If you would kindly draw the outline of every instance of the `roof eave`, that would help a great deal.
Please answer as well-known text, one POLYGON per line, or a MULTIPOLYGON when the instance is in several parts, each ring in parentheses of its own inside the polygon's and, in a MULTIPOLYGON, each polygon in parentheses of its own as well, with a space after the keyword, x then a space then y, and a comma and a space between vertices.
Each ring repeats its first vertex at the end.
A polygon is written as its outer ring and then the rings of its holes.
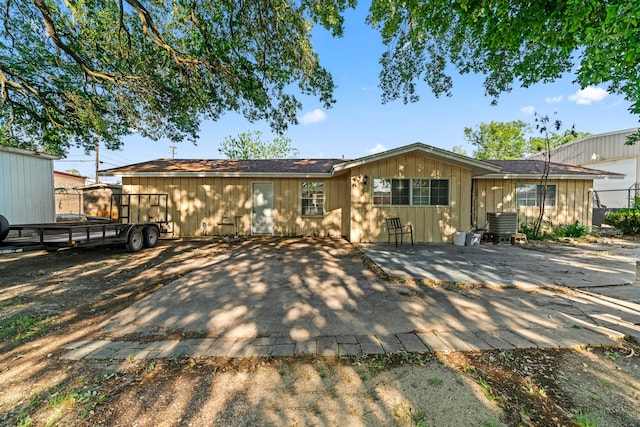
MULTIPOLYGON (((617 174, 576 174, 550 174, 547 178, 552 179, 564 180, 577 179, 585 180, 594 179, 623 179, 625 175, 617 174)), ((472 179, 541 179, 541 174, 520 174, 509 173, 505 174, 490 174, 475 176, 472 179)))
POLYGON ((0 144, 0 151, 9 152, 9 153, 25 155, 27 156, 46 159, 49 160, 59 160, 61 157, 41 152, 27 150, 14 147, 5 146, 0 144))
POLYGON ((284 177, 291 178, 331 178, 332 174, 327 172, 319 173, 300 173, 278 172, 204 172, 206 171, 196 172, 183 171, 181 172, 122 172, 120 173, 106 172, 99 173, 103 176, 120 176, 124 178, 143 177, 167 178, 172 177, 190 177, 201 178, 206 177, 229 178, 280 178, 284 177))

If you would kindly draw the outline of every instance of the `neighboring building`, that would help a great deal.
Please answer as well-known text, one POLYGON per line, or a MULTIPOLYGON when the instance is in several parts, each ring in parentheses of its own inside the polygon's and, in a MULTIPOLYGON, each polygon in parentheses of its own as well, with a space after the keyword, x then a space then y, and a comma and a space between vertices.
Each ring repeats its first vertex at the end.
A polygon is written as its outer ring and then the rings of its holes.
POLYGON ((80 189, 83 195, 83 213, 89 216, 104 217, 118 219, 118 199, 112 200, 112 194, 120 194, 122 188, 120 184, 104 183, 97 183, 84 186, 80 189))
POLYGON ((86 184, 86 177, 66 172, 54 171, 55 189, 56 213, 60 219, 66 216, 74 220, 79 215, 85 215, 89 216, 118 218, 118 203, 112 202, 111 194, 121 193, 121 185, 117 184, 108 183, 86 184))
MULTIPOLYGON (((189 236, 236 233, 241 235, 310 236, 343 236, 354 242, 386 242, 385 217, 400 217, 403 224, 412 224, 416 242, 452 243, 456 231, 469 231, 475 226, 482 227, 487 212, 516 211, 527 221, 536 202, 535 177, 531 168, 515 169, 508 165, 477 160, 423 144, 417 143, 354 160, 334 159, 271 160, 194 160, 162 159, 102 171, 103 175, 121 175, 123 193, 159 193, 168 195, 167 219, 175 236, 189 236), (525 203, 527 209, 521 209, 517 202, 525 203)), ((595 178, 617 176, 611 173, 578 168, 572 168, 553 175, 557 202, 545 210, 550 221, 572 223, 576 220, 590 225, 591 211, 590 192, 595 178), (582 206, 578 211, 571 207, 582 206)), ((129 207, 142 220, 153 220, 158 208, 148 203, 129 207)))
POLYGON ((47 223, 55 221, 54 181, 53 172, 53 161, 58 158, 51 155, 3 146, 0 146, 0 215, 6 217, 10 224, 22 224, 47 223))
MULTIPOLYGON (((594 183, 594 188, 602 205, 612 208, 628 207, 633 201, 634 196, 640 194, 640 144, 630 145, 625 144, 627 137, 640 129, 629 129, 589 136, 561 146, 551 150, 551 161, 554 162, 614 172, 625 175, 624 179, 618 180, 599 180, 594 183)), ((534 159, 543 159, 543 154, 530 157, 534 159)))
POLYGON ((56 216, 65 215, 80 215, 83 211, 83 192, 78 189, 85 185, 86 177, 79 175, 66 172, 54 171, 55 198, 56 216))

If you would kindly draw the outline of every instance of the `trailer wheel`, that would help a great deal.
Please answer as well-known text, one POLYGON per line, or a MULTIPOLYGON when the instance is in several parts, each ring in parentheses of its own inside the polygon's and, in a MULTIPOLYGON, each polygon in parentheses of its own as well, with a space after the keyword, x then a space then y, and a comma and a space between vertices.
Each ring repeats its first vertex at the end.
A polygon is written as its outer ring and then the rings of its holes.
POLYGON ((9 228, 10 226, 8 221, 4 216, 0 215, 0 242, 2 242, 7 236, 9 232, 9 228))
POLYGON ((152 248, 156 246, 159 238, 159 232, 157 227, 153 226, 148 226, 143 229, 144 246, 148 248, 152 248))
POLYGON ((127 242, 125 245, 126 249, 130 252, 136 252, 140 251, 143 247, 144 240, 142 231, 138 229, 134 229, 130 231, 127 242))

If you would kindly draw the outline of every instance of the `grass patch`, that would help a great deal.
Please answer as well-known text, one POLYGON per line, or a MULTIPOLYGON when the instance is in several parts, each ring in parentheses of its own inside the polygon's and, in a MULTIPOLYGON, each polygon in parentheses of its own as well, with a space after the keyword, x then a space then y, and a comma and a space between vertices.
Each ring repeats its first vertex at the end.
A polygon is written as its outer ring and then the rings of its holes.
POLYGON ((578 412, 574 415, 574 419, 577 425, 581 427, 599 427, 600 423, 599 419, 589 414, 582 411, 583 410, 578 410, 578 412))
POLYGON ((478 374, 478 378, 477 382, 480 386, 482 389, 487 400, 491 401, 495 400, 495 397, 494 397, 488 382, 487 383, 486 379, 479 375, 478 374))
POLYGON ((318 366, 314 366, 319 376, 323 379, 334 375, 336 371, 334 366, 329 365, 316 365, 318 366))
POLYGON ((394 353, 377 354, 373 355, 363 354, 360 356, 347 358, 355 369, 361 379, 364 380, 375 377, 388 368, 407 364, 412 365, 424 366, 432 360, 432 355, 429 353, 409 353, 402 349, 401 351, 394 353))
POLYGON ((25 295, 20 295, 5 299, 0 301, 0 307, 8 307, 10 306, 17 309, 26 307, 29 304, 35 300, 35 296, 31 294, 27 294, 25 295))
POLYGON ((428 384, 432 386, 439 386, 443 384, 443 380, 439 378, 429 378, 428 380, 428 384))
POLYGON ((415 411, 410 407, 404 404, 399 404, 392 408, 392 412, 393 416, 399 420, 402 425, 421 427, 427 427, 431 425, 427 420, 425 412, 419 411, 415 411))
POLYGON ((33 418, 31 417, 31 413, 37 406, 39 399, 38 394, 33 394, 30 399, 28 403, 21 408, 18 415, 17 426, 20 427, 29 427, 33 425, 33 418))
POLYGON ((610 360, 612 361, 616 361, 622 356, 616 351, 612 351, 614 352, 607 352, 605 353, 610 360))
POLYGON ((40 318, 36 315, 19 314, 0 321, 0 340, 18 343, 28 340, 43 333, 49 328, 58 323, 57 317, 40 318))
POLYGON ((47 421, 45 426, 55 426, 60 425, 59 421, 67 411, 76 411, 80 420, 86 419, 95 407, 107 401, 107 394, 104 390, 109 381, 117 375, 115 373, 97 375, 92 378, 81 376, 66 384, 60 384, 54 388, 46 395, 42 394, 35 400, 29 409, 33 409, 38 405, 45 405, 55 410, 53 414, 47 421))

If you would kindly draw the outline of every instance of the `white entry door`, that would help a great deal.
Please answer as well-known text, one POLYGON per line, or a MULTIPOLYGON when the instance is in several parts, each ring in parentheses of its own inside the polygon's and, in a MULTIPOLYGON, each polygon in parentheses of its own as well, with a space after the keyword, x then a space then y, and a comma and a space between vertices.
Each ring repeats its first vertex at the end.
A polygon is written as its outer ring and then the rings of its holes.
POLYGON ((274 223, 273 216, 273 203, 274 195, 272 182, 254 182, 252 185, 252 223, 251 221, 252 234, 273 234, 274 223))

